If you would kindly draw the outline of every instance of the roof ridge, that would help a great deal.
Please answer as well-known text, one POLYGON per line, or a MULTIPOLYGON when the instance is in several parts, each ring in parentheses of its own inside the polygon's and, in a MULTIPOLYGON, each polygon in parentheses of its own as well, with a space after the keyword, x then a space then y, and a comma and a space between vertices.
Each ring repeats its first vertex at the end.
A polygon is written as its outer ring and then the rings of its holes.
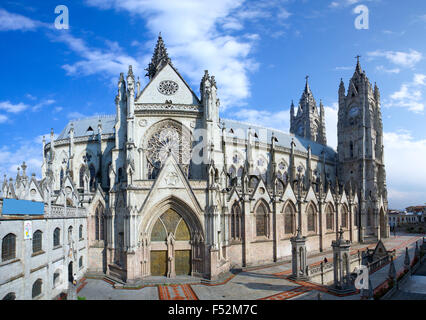
POLYGON ((104 118, 114 118, 117 116, 113 114, 100 114, 98 115, 94 115, 86 117, 70 119, 68 123, 75 121, 78 121, 92 119, 99 118, 97 119, 104 118))
POLYGON ((336 152, 331 146, 325 145, 296 135, 295 134, 283 131, 282 130, 269 127, 266 127, 259 125, 251 123, 238 120, 231 119, 221 118, 221 120, 227 120, 246 125, 251 126, 255 126, 263 129, 270 130, 275 133, 281 133, 298 139, 307 142, 318 145, 319 146, 323 146, 324 148, 328 148, 336 152))

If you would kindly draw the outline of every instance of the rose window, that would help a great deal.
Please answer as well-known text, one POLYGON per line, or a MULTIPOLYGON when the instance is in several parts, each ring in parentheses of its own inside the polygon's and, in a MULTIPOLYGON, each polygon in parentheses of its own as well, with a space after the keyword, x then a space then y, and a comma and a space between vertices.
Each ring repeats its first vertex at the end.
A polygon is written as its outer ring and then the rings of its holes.
POLYGON ((191 152, 191 144, 189 134, 182 134, 182 128, 174 123, 170 122, 158 128, 150 137, 147 144, 147 150, 148 170, 149 178, 154 179, 170 153, 171 153, 181 166, 185 174, 188 175, 191 152))
POLYGON ((178 89, 178 85, 176 82, 169 80, 165 80, 160 82, 158 88, 159 92, 165 95, 172 95, 176 93, 178 89))

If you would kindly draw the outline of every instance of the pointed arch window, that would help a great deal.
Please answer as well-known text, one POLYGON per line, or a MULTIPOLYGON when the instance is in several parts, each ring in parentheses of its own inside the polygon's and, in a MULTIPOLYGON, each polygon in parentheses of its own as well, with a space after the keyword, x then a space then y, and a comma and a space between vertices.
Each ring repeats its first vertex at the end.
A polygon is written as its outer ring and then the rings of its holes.
POLYGON ((353 158, 354 156, 354 145, 352 141, 350 143, 350 157, 353 158))
POLYGON ((341 220, 341 225, 343 228, 347 228, 348 226, 348 211, 346 206, 345 205, 342 207, 341 220))
POLYGON ((89 165, 90 179, 90 188, 92 191, 95 187, 96 174, 96 170, 93 164, 91 164, 89 165))
POLYGON ((64 173, 63 168, 61 168, 60 175, 60 188, 64 187, 63 186, 64 173))
POLYGON ((186 176, 189 176, 189 171, 191 159, 191 148, 192 144, 191 133, 181 124, 175 121, 169 120, 165 120, 153 126, 153 129, 147 137, 146 157, 148 164, 148 175, 149 179, 155 179, 169 154, 172 154, 180 165, 186 176))
POLYGON ((95 212, 95 239, 98 240, 105 240, 104 229, 105 218, 104 215, 104 209, 102 205, 98 205, 95 212))
POLYGON ((260 237, 265 236, 263 237, 268 237, 269 230, 268 226, 269 218, 268 214, 268 210, 263 202, 261 202, 256 209, 255 215, 256 219, 256 236, 260 237))
POLYGON ((79 175, 79 184, 80 188, 84 188, 84 181, 85 167, 83 164, 80 168, 79 175))
POLYGON ((316 211, 313 205, 310 205, 308 209, 307 220, 307 228, 308 232, 315 232, 316 230, 316 211))
POLYGON ((285 234, 294 234, 295 232, 295 211, 294 206, 290 203, 288 203, 285 209, 284 216, 284 228, 285 234))
POLYGON ((331 205, 328 205, 326 215, 326 229, 331 230, 335 229, 334 228, 334 214, 333 209, 331 205))
POLYGON ((12 233, 8 233, 2 240, 2 261, 6 261, 8 260, 15 259, 16 255, 16 235, 12 233))
POLYGON ((232 206, 231 213, 231 239, 238 240, 242 239, 241 238, 241 230, 242 222, 241 209, 237 202, 232 206))

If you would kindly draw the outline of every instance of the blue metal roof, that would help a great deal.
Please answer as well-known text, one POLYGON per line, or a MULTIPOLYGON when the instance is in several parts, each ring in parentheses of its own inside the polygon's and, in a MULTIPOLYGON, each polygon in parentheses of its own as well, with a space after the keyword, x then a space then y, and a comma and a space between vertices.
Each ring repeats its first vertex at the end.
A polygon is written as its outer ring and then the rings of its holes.
POLYGON ((26 200, 8 199, 3 199, 3 205, 2 214, 5 215, 44 215, 44 202, 38 202, 26 200))

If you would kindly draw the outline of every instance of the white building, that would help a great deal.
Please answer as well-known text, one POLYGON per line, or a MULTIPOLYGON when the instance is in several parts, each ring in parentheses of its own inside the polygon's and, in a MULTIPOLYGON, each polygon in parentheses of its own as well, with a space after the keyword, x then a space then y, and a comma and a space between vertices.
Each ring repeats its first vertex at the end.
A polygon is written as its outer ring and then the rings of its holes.
MULTIPOLYGON (((146 277, 188 275, 213 278, 235 266, 251 266, 280 261, 291 254, 290 240, 298 228, 307 239, 307 252, 328 250, 342 227, 345 239, 355 242, 388 237, 387 195, 379 88, 371 84, 358 62, 347 90, 342 80, 338 90, 339 107, 338 120, 338 152, 326 145, 324 107, 317 105, 307 79, 297 110, 291 105, 291 133, 221 118, 219 114, 220 104, 215 78, 206 71, 201 80, 198 96, 173 65, 160 35, 148 71, 149 82, 142 91, 130 65, 126 76, 120 74, 115 102, 115 114, 70 121, 55 140, 52 132, 50 142, 43 145, 42 185, 51 191, 43 193, 43 202, 65 205, 83 206, 87 211, 88 273, 101 276, 105 274, 130 283, 142 282, 146 277)), ((5 180, 2 190, 4 197, 12 198, 20 187, 5 180)), ((27 198, 32 196, 31 187, 27 198)))
MULTIPOLYGON (((88 262, 87 220, 86 209, 77 205, 68 207, 59 195, 56 203, 46 204, 42 202, 35 202, 30 200, 0 199, 0 235, 1 243, 0 280, 0 299, 17 299, 21 300, 40 299, 56 299, 62 292, 66 292, 71 280, 80 278, 86 273, 88 262)), ((39 184, 33 181, 29 182, 24 176, 19 186, 28 190, 33 197, 39 197, 39 184), (38 186, 30 190, 29 186, 38 186)), ((67 205, 73 205, 70 201, 67 205)))

